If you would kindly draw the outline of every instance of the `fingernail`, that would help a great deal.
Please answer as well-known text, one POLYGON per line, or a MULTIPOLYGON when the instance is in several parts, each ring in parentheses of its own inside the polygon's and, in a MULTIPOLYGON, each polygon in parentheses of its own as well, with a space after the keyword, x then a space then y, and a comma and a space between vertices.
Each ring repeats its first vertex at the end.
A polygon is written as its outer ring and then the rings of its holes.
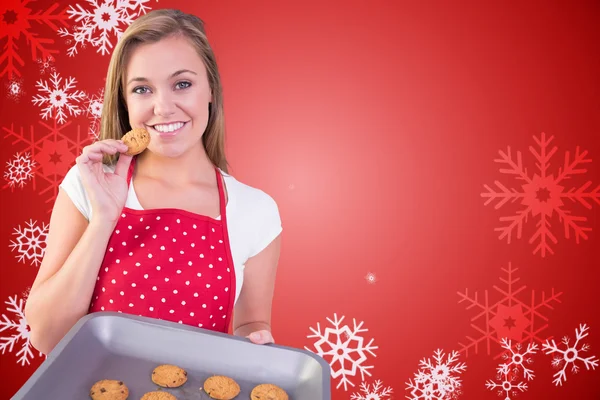
POLYGON ((257 340, 259 340, 261 337, 260 333, 256 332, 255 332, 251 334, 251 338, 257 340))

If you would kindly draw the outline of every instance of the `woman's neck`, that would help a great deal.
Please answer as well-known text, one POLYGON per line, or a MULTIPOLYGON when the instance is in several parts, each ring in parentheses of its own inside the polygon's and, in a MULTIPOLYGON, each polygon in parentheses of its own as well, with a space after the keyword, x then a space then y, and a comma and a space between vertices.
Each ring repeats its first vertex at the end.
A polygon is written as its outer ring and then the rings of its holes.
POLYGON ((192 182, 210 182, 214 180, 214 166, 208 157, 203 146, 200 142, 199 145, 189 149, 188 151, 175 158, 165 157, 158 154, 147 151, 139 155, 136 160, 135 174, 157 180, 163 181, 175 185, 184 184, 192 182))

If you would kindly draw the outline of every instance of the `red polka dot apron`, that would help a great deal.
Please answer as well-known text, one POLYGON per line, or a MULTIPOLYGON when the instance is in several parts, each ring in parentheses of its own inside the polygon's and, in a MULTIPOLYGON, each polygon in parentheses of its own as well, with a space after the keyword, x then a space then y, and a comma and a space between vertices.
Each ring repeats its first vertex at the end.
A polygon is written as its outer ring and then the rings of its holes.
MULTIPOLYGON (((220 206, 220 220, 177 209, 161 209, 135 210, 125 207, 110 238, 91 300, 89 312, 113 311, 144 316, 186 324, 221 332, 228 332, 235 298, 235 275, 227 230, 226 203, 222 178, 220 170, 216 169, 220 206)), ((129 169, 127 182, 130 186, 135 164, 135 157, 129 169)))

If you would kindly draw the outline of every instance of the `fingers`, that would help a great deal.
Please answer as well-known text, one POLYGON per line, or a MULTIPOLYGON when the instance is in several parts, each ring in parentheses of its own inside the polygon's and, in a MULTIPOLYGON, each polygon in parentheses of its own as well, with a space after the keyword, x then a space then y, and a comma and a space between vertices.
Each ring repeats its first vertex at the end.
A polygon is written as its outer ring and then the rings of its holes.
POLYGON ((114 155, 118 152, 123 152, 127 151, 127 146, 122 142, 117 140, 107 139, 108 140, 99 141, 92 144, 84 148, 81 155, 77 158, 76 163, 83 164, 91 162, 101 162, 104 154, 114 155))
POLYGON ((133 158, 133 156, 125 155, 127 154, 122 153, 119 157, 119 158, 116 164, 114 173, 119 176, 126 179, 131 162, 133 158))
POLYGON ((261 330, 252 333, 246 337, 252 342, 256 344, 261 344, 274 343, 274 340, 272 334, 267 330, 261 330))

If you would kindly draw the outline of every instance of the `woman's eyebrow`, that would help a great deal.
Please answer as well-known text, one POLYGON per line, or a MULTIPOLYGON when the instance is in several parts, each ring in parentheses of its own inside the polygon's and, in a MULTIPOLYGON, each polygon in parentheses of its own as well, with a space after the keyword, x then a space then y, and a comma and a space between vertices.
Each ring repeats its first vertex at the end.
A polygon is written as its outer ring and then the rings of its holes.
MULTIPOLYGON (((170 79, 177 76, 182 74, 188 72, 192 74, 197 75, 197 73, 191 70, 186 69, 182 69, 173 73, 169 76, 169 80, 170 79)), ((131 84, 133 82, 147 82, 148 80, 147 78, 143 77, 135 77, 130 79, 127 83, 127 85, 131 84)))

